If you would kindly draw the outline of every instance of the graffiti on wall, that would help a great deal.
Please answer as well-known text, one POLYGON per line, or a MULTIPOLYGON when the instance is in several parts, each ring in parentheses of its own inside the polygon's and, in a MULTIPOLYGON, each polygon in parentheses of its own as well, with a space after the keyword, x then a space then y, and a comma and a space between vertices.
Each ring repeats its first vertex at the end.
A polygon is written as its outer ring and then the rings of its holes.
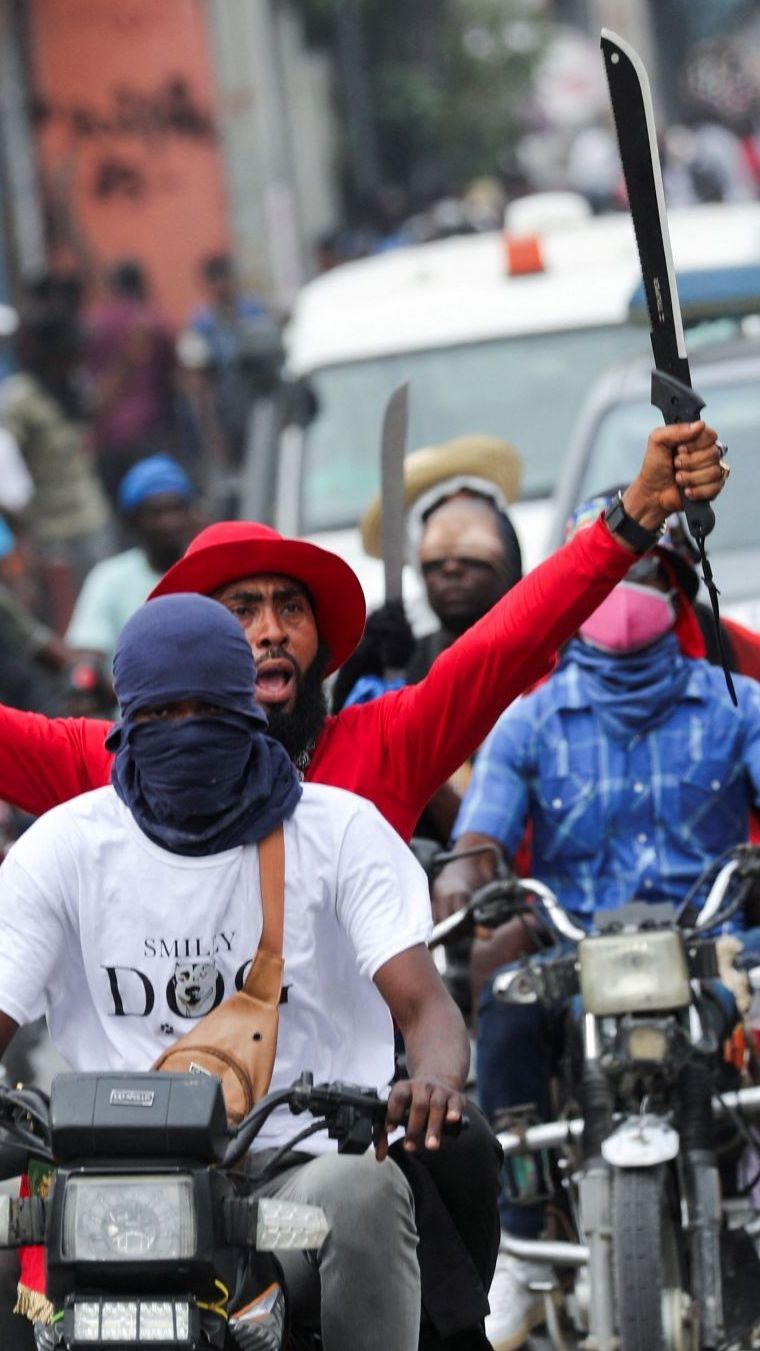
POLYGON ((88 254, 95 269, 123 256, 137 257, 146 267, 166 308, 179 317, 198 299, 198 259, 228 245, 227 211, 203 0, 78 0, 31 0, 32 106, 50 248, 53 258, 88 254))
POLYGON ((143 199, 148 191, 160 189, 161 175, 151 177, 144 153, 159 151, 173 139, 198 143, 213 143, 217 137, 213 119, 185 77, 173 76, 151 91, 126 84, 115 86, 105 102, 98 104, 83 99, 67 103, 47 99, 40 94, 34 98, 33 117, 36 125, 43 133, 46 127, 57 127, 72 152, 84 145, 92 146, 96 152, 90 165, 88 189, 96 199, 120 196, 136 201, 143 199), (137 156, 130 154, 130 149, 142 152, 137 156))

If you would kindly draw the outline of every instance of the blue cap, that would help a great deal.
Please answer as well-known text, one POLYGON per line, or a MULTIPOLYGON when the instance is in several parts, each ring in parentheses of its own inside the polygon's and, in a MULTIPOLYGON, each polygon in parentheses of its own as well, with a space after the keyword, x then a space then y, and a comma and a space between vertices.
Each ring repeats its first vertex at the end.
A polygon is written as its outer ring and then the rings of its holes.
POLYGON ((156 454, 140 461, 127 472, 119 485, 118 496, 119 510, 125 514, 131 514, 148 499, 163 494, 177 494, 189 500, 195 496, 195 488, 188 476, 178 463, 166 454, 156 454))

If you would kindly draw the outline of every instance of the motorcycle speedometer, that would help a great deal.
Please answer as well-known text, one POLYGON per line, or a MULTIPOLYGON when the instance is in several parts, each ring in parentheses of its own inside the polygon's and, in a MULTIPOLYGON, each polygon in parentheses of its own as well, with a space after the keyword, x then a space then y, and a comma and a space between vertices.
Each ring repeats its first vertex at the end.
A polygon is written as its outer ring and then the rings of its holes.
POLYGON ((193 1179, 187 1174, 135 1174, 124 1176, 90 1174, 68 1178, 63 1205, 62 1257, 66 1260, 81 1262, 127 1262, 176 1261, 192 1257, 197 1247, 193 1179))

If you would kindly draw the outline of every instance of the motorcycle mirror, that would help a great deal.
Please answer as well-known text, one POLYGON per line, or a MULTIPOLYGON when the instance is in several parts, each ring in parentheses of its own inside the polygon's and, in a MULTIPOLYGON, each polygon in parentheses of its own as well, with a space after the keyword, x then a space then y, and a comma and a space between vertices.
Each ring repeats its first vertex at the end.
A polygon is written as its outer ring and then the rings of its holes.
POLYGON ((0 1180, 6 1180, 20 1176, 27 1171, 30 1155, 30 1151, 26 1146, 19 1144, 5 1128, 0 1127, 0 1180))

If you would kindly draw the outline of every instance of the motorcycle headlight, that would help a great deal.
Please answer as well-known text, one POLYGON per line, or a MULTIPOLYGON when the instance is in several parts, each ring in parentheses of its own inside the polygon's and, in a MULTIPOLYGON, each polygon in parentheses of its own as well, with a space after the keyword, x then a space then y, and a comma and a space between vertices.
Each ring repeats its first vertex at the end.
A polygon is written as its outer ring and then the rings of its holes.
POLYGON ((625 1013, 655 1011, 687 1007, 691 1001, 687 959, 680 934, 671 930, 602 935, 585 939, 579 944, 580 986, 585 1011, 600 1017, 625 1013))
POLYGON ((79 1299, 67 1305, 63 1315, 63 1344, 79 1346, 94 1343, 99 1346, 110 1343, 136 1345, 146 1343, 150 1346, 170 1343, 173 1349, 197 1344, 197 1310, 184 1300, 102 1299, 79 1299))
POLYGON ((144 1175, 127 1176, 92 1175, 69 1178, 64 1196, 62 1254, 68 1260, 88 1262, 172 1261, 191 1257, 196 1251, 196 1221, 193 1182, 189 1175, 144 1175))

